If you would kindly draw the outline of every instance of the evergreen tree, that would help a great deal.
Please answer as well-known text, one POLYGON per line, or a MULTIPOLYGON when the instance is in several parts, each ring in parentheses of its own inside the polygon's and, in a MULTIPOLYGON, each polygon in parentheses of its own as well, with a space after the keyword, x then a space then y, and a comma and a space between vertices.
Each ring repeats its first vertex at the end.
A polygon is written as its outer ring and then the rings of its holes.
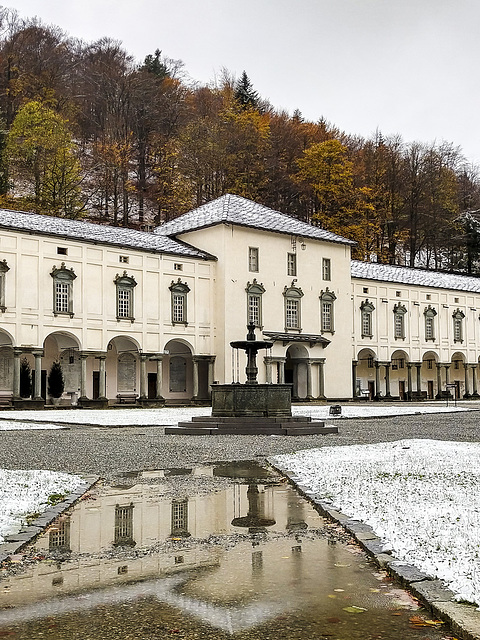
POLYGON ((234 99, 245 109, 249 108, 258 109, 259 103, 259 95, 253 88, 253 86, 245 71, 243 71, 241 77, 236 83, 234 89, 234 99))
POLYGON ((145 57, 144 63, 140 69, 142 71, 146 71, 153 74, 159 78, 163 79, 169 76, 169 70, 166 64, 161 58, 161 50, 156 49, 154 55, 150 54, 145 57))
POLYGON ((20 397, 25 398, 30 398, 32 393, 32 387, 31 368, 27 358, 22 358, 20 365, 20 397))
POLYGON ((63 373, 61 365, 59 361, 53 361, 48 377, 47 381, 48 385, 48 394, 53 398, 60 398, 63 393, 64 389, 64 380, 63 373))

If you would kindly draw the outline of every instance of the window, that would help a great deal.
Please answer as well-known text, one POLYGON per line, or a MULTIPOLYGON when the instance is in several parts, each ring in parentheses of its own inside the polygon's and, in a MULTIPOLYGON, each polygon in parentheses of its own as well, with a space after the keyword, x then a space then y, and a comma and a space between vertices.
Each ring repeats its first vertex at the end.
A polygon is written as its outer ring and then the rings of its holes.
POLYGON ((367 287, 363 287, 363 293, 368 294, 368 290, 369 291, 367 287))
POLYGON ((361 332, 362 338, 369 337, 373 337, 373 312, 375 308, 372 302, 367 299, 360 304, 361 313, 361 332))
POLYGON ((248 282, 246 287, 247 297, 247 324, 253 321, 255 327, 262 328, 262 296, 266 289, 254 279, 252 283, 248 282))
POLYGON ((60 520, 50 528, 49 535, 49 550, 60 549, 67 552, 70 548, 70 520, 65 518, 60 520))
POLYGON ((174 270, 181 271, 183 270, 183 264, 179 263, 174 263, 174 270))
POLYGON ((297 274, 297 269, 296 254, 294 253, 288 253, 287 256, 287 275, 290 276, 296 276, 297 274))
POLYGON ((427 361, 427 368, 430 370, 434 369, 433 368, 433 362, 435 362, 431 359, 430 359, 428 360, 427 361))
POLYGON ((5 285, 6 279, 6 274, 9 270, 6 260, 2 260, 4 261, 0 261, 0 311, 5 313, 6 309, 5 295, 6 289, 5 285))
POLYGON ((435 309, 428 305, 424 312, 425 324, 425 341, 435 341, 435 327, 434 320, 437 313, 435 309))
POLYGON ((285 287, 283 294, 285 301, 285 328, 301 331, 301 299, 304 295, 301 289, 295 286, 293 281, 291 287, 285 287))
POLYGON ((431 294, 426 294, 426 300, 431 300, 431 294))
POLYGON ((128 276, 126 271, 124 271, 122 276, 116 275, 114 282, 116 286, 116 310, 117 320, 127 319, 133 322, 134 318, 134 289, 137 284, 134 278, 130 276, 128 276))
POLYGON ((183 536, 185 537, 190 535, 188 531, 188 499, 182 500, 173 500, 171 506, 171 536, 183 536))
POLYGON ((405 320, 406 308, 401 304, 396 304, 393 311, 394 313, 394 339, 405 339, 405 320))
POLYGON ((121 263, 128 264, 129 262, 129 257, 124 255, 120 255, 119 258, 119 262, 121 263))
POLYGON ((73 318, 73 280, 77 277, 72 269, 67 269, 64 263, 62 261, 60 268, 53 267, 51 274, 53 281, 53 311, 54 315, 69 315, 73 318))
POLYGON ((322 261, 322 279, 326 281, 330 281, 331 279, 331 260, 327 258, 323 258, 322 261))
POLYGON ((396 291, 396 297, 401 297, 401 291, 396 291))
POLYGON ((334 302, 336 298, 335 294, 328 289, 327 287, 325 292, 321 291, 320 297, 321 311, 321 331, 334 333, 334 302))
POLYGON ((248 267, 250 272, 259 272, 259 249, 255 247, 249 247, 248 254, 248 267))
POLYGON ((463 320, 465 316, 463 312, 458 308, 453 314, 453 326, 454 342, 463 342, 463 320))
POLYGON ((368 356, 367 363, 368 368, 374 368, 374 357, 372 356, 368 356))
POLYGON ((171 292, 171 310, 172 324, 187 324, 187 295, 190 290, 189 286, 185 283, 182 283, 180 277, 176 283, 173 280, 169 288, 171 292))
POLYGON ((68 251, 66 247, 57 247, 57 254, 60 255, 67 255, 68 253, 68 251))
POLYGON ((126 545, 131 546, 135 545, 133 537, 133 512, 134 506, 131 504, 127 506, 116 505, 115 510, 115 514, 114 545, 126 545))
POLYGON ((458 304, 459 302, 459 298, 454 298, 454 302, 458 304))

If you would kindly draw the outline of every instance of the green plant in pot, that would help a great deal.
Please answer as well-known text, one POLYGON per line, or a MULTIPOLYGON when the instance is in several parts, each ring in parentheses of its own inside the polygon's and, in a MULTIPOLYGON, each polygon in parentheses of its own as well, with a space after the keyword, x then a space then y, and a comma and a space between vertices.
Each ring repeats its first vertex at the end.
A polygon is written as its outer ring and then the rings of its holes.
POLYGON ((63 373, 61 365, 59 361, 54 361, 50 369, 47 380, 47 386, 48 394, 52 399, 53 404, 58 404, 59 400, 63 393, 65 387, 63 373))

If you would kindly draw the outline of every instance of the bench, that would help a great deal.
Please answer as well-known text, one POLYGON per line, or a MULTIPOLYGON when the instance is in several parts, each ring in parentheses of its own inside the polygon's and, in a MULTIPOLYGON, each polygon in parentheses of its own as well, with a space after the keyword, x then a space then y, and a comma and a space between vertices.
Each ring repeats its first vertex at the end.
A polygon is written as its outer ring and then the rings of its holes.
POLYGON ((119 404, 136 404, 136 401, 138 397, 138 394, 134 393, 120 393, 116 395, 119 404))

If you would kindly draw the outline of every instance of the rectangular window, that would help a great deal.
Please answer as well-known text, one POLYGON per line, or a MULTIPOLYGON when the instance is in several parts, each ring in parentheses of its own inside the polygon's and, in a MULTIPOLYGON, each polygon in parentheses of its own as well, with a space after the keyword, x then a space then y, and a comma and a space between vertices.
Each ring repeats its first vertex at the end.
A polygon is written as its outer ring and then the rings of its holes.
POLYGON ((333 326, 332 319, 332 303, 328 302, 322 302, 322 331, 332 331, 333 326))
POLYGON ((120 545, 123 544, 131 544, 133 541, 133 505, 123 506, 116 505, 115 510, 115 521, 114 540, 114 544, 120 545))
POLYGON ((173 322, 181 323, 185 322, 185 295, 181 293, 172 293, 172 316, 173 322))
POLYGON ((403 338, 404 336, 404 329, 403 331, 404 322, 403 315, 398 313, 394 315, 394 337, 397 338, 403 338))
POLYGON ((181 271, 183 270, 183 264, 179 263, 174 263, 174 270, 181 271))
POLYGON ((322 276, 323 280, 330 281, 331 279, 331 260, 327 258, 323 258, 322 261, 322 276))
POLYGON ((286 328, 299 328, 299 301, 297 300, 286 298, 286 328))
POLYGON ((128 256, 120 255, 119 258, 119 262, 122 263, 128 264, 129 262, 129 258, 128 256))
POLYGON ((370 311, 364 311, 362 314, 362 336, 372 336, 372 316, 370 311))
POLYGON ((70 521, 65 519, 59 521, 57 525, 51 528, 49 534, 49 549, 59 549, 68 550, 70 547, 70 521))
POLYGON ((454 318, 454 341, 457 342, 461 342, 463 338, 462 333, 462 320, 458 318, 454 318))
POLYGON ((55 283, 55 311, 59 313, 69 313, 69 302, 70 284, 65 282, 57 281, 55 283))
POLYGON ((117 316, 120 318, 132 318, 132 289, 128 288, 124 288, 118 287, 117 294, 117 316))
POLYGON ((260 327, 261 325, 260 310, 260 306, 261 300, 260 296, 250 294, 248 297, 248 323, 253 322, 256 327, 260 327))
POLYGON ((425 339, 428 340, 433 340, 434 338, 434 318, 432 317, 427 316, 425 319, 425 339))
POLYGON ((171 535, 176 535, 188 533, 188 500, 173 500, 171 508, 171 535))
POLYGON ((248 253, 249 269, 250 272, 258 272, 259 270, 259 249, 256 247, 249 247, 248 253))
POLYGON ((67 255, 68 253, 68 251, 66 247, 57 247, 57 254, 60 255, 67 255))
POLYGON ((431 360, 427 360, 427 368, 430 370, 434 369, 433 368, 433 360, 429 359, 431 360))
POLYGON ((287 256, 287 275, 290 276, 296 276, 297 274, 297 269, 296 254, 294 253, 288 253, 287 256))

